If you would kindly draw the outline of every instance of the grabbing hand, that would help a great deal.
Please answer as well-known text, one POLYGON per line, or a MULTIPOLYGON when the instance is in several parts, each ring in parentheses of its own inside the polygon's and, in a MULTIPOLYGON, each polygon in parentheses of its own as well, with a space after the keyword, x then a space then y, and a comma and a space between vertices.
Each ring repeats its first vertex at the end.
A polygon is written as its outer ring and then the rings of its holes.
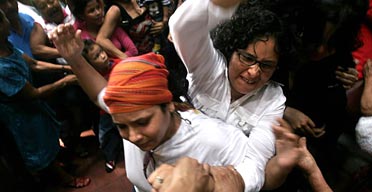
POLYGON ((290 125, 283 119, 279 119, 276 121, 280 124, 278 125, 273 125, 273 130, 276 137, 276 142, 275 142, 277 161, 282 170, 288 170, 288 173, 297 163, 300 155, 298 146, 299 136, 293 133, 292 132, 290 125))
POLYGON ((151 26, 150 33, 152 35, 156 35, 161 33, 164 28, 165 25, 164 24, 161 20, 160 22, 153 21, 152 28, 151 26))
POLYGON ((347 70, 339 66, 338 67, 335 72, 336 76, 336 80, 337 78, 342 84, 345 89, 350 89, 358 80, 358 71, 354 68, 347 68, 347 70))
POLYGON ((300 133, 306 135, 312 136, 313 137, 318 138, 325 134, 325 126, 319 128, 315 127, 315 123, 306 115, 300 111, 291 107, 287 107, 285 111, 284 117, 292 128, 296 133, 300 133))
POLYGON ((238 191, 244 191, 244 187, 245 187, 243 179, 239 173, 237 172, 233 166, 218 166, 216 167, 211 167, 211 174, 214 180, 214 188, 213 192, 238 191))
POLYGON ((163 164, 152 173, 148 179, 153 188, 152 192, 171 192, 175 191, 196 192, 209 192, 213 191, 213 180, 209 173, 210 173, 210 169, 209 165, 205 164, 200 164, 197 160, 187 157, 185 157, 178 160, 174 166, 163 164))

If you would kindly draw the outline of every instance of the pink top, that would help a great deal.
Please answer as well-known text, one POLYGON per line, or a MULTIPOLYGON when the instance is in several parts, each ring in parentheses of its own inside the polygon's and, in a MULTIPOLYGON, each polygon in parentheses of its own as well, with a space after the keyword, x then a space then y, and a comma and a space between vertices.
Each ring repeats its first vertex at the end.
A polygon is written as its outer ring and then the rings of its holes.
MULTIPOLYGON (((117 26, 114 32, 111 37, 111 40, 115 47, 122 51, 129 57, 138 55, 138 51, 136 47, 131 39, 128 35, 122 28, 118 27, 117 26)), ((91 39, 95 41, 96 39, 97 38, 89 34, 87 30, 86 31, 86 26, 83 22, 76 20, 73 26, 74 26, 75 29, 79 29, 82 31, 81 34, 82 39, 91 39)))

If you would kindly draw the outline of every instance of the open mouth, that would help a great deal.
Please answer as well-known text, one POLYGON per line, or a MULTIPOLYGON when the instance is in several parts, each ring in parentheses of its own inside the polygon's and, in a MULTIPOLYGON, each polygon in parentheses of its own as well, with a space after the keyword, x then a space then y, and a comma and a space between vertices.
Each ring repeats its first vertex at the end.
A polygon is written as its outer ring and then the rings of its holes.
POLYGON ((250 80, 241 76, 240 77, 241 79, 248 84, 253 84, 257 82, 257 80, 250 80))

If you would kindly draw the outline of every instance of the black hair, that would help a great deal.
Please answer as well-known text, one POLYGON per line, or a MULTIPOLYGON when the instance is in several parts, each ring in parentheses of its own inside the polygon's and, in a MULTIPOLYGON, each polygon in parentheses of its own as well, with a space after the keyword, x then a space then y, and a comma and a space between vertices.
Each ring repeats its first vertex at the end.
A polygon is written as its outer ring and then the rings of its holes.
POLYGON ((246 6, 249 4, 241 4, 236 12, 232 18, 232 19, 218 26, 211 32, 211 36, 213 40, 214 46, 216 48, 224 55, 228 62, 231 59, 232 55, 236 49, 246 49, 249 44, 262 40, 266 40, 270 37, 274 37, 275 41, 275 50, 278 55, 282 56, 287 49, 286 42, 284 42, 285 35, 284 29, 280 20, 275 13, 263 8, 262 6, 246 6))
MULTIPOLYGON (((71 9, 72 9, 71 11, 73 15, 77 18, 81 20, 82 16, 84 16, 85 9, 88 3, 94 0, 70 0, 70 3, 72 7, 71 9)), ((99 3, 100 3, 101 0, 95 0, 99 3)), ((102 3, 102 5, 102 10, 104 7, 102 3)))
POLYGON ((89 60, 88 55, 89 51, 93 45, 97 45, 100 46, 100 45, 96 43, 96 42, 91 39, 85 39, 83 40, 84 44, 84 47, 82 51, 82 55, 89 63, 89 60))
MULTIPOLYGON (((249 44, 259 41, 265 41, 269 39, 269 37, 273 37, 275 41, 275 52, 279 55, 278 66, 280 71, 284 71, 287 67, 285 62, 293 51, 293 47, 290 39, 290 35, 286 30, 280 18, 273 12, 268 9, 263 5, 266 3, 259 3, 259 1, 247 1, 249 2, 240 4, 237 10, 231 19, 219 25, 211 31, 211 36, 215 48, 217 49, 223 54, 227 61, 227 66, 233 54, 236 49, 246 49, 249 44)), ((276 71, 271 79, 280 82, 284 79, 277 69, 276 71)))

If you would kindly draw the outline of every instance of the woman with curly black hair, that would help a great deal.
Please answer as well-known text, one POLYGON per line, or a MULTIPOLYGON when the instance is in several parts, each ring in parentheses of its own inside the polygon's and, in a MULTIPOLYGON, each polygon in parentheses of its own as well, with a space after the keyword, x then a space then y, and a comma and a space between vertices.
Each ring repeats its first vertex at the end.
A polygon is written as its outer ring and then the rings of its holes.
MULTIPOLYGON (((247 189, 251 183, 258 183, 258 190, 263 186, 267 189, 276 187, 284 180, 287 173, 293 168, 280 163, 280 150, 275 157, 275 139, 272 129, 275 119, 282 117, 284 112, 286 99, 279 83, 272 80, 274 73, 279 73, 278 69, 281 62, 291 50, 289 39, 279 18, 273 12, 246 4, 239 5, 240 1, 220 1, 216 0, 206 1, 188 0, 179 7, 170 20, 170 31, 178 54, 188 69, 189 91, 194 106, 211 117, 218 118, 240 129, 252 140, 252 144, 259 153, 261 170, 257 172, 257 181, 244 181, 247 189)), ((245 173, 240 172, 245 179, 245 173)))

